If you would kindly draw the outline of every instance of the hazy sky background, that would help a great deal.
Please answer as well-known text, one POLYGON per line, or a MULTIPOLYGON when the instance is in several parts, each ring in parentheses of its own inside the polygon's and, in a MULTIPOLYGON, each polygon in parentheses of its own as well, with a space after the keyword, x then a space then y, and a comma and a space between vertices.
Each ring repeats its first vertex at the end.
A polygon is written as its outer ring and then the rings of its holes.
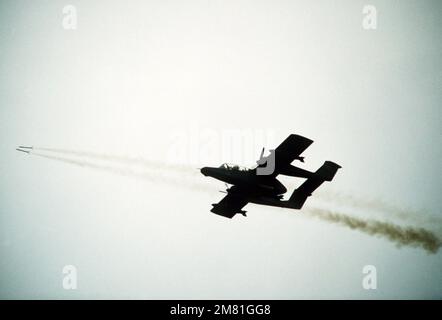
MULTIPOLYGON (((39 1, 0 1, 0 267, 0 298, 284 298, 442 298, 442 255, 406 247, 398 249, 393 243, 308 217, 303 211, 279 210, 248 204, 248 217, 237 216, 230 220, 209 213, 212 204, 222 199, 223 184, 197 174, 193 178, 213 192, 201 192, 184 185, 154 183, 26 155, 13 149, 20 144, 137 156, 169 163, 182 140, 184 163, 193 166, 218 165, 225 160, 251 166, 263 147, 274 148, 290 133, 298 133, 316 141, 305 153, 307 169, 314 170, 328 159, 343 165, 333 182, 320 187, 323 193, 343 193, 364 199, 382 199, 391 204, 440 218, 441 160, 442 10, 441 1, 100 1, 39 1), (222 136, 231 129, 252 134, 252 140, 240 144, 252 152, 224 153, 222 136), (62 289, 62 266, 72 264, 78 268, 78 290, 68 291, 62 289), (379 289, 370 291, 362 289, 362 267, 369 264, 377 267, 379 289), (362 29, 362 7, 367 4, 376 5, 379 25, 375 31, 362 29), (78 9, 78 30, 64 30, 62 8, 70 3, 78 9), (211 147, 216 157, 196 156, 211 147)), ((392 220, 396 217, 361 209, 344 208, 346 214, 392 220)), ((320 199, 311 199, 305 207, 313 205, 320 199)), ((426 226, 441 231, 441 225, 426 226)), ((415 222, 397 221, 412 226, 415 222)))

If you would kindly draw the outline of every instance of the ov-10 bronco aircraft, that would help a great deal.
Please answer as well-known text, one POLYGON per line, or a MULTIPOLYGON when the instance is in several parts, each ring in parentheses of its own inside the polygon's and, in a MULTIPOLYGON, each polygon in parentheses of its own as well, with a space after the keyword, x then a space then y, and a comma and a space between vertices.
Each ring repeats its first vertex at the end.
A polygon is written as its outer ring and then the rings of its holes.
POLYGON ((270 150, 271 154, 263 158, 264 150, 263 148, 260 158, 257 162, 258 166, 250 169, 240 167, 236 165, 223 164, 219 167, 205 167, 201 168, 201 173, 206 176, 209 176, 222 181, 233 186, 226 190, 227 195, 217 204, 212 204, 211 212, 231 219, 235 214, 239 213, 246 216, 246 211, 241 209, 249 203, 288 208, 295 209, 301 209, 307 198, 325 181, 332 181, 337 171, 342 166, 330 161, 326 161, 316 172, 312 172, 290 165, 295 159, 304 162, 304 158, 300 156, 314 141, 299 135, 291 134, 274 150, 270 150), (285 186, 276 178, 279 174, 308 179, 296 189, 295 189, 288 200, 283 200, 283 195, 287 190, 285 186))

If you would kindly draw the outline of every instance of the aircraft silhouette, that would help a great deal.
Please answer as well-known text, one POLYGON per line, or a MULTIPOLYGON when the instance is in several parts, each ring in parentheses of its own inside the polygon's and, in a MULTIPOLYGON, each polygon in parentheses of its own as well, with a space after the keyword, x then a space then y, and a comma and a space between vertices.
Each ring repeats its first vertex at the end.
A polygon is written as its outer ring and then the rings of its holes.
POLYGON ((262 151, 260 158, 257 162, 258 166, 252 169, 242 168, 236 165, 223 164, 219 167, 204 167, 200 170, 203 175, 215 178, 233 186, 226 190, 227 195, 218 203, 212 205, 211 212, 231 219, 235 214, 239 213, 246 216, 246 211, 241 209, 250 202, 250 203, 295 209, 301 209, 308 197, 325 181, 332 181, 337 171, 342 166, 330 161, 325 161, 323 165, 315 172, 311 172, 301 168, 291 165, 294 160, 299 160, 304 163, 304 158, 299 155, 314 142, 313 141, 300 135, 291 134, 274 150, 270 150, 271 154, 267 157, 263 157, 264 149, 262 151), (285 186, 276 178, 279 174, 308 179, 296 189, 295 189, 288 200, 282 200, 284 194, 287 190, 285 186), (266 171, 271 164, 270 171, 266 171))

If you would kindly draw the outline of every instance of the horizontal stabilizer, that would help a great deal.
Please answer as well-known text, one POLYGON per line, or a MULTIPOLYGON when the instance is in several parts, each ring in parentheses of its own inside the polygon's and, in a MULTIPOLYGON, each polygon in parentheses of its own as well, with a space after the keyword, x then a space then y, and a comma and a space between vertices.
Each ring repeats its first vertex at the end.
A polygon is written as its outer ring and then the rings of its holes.
POLYGON ((333 162, 329 161, 325 161, 325 163, 316 171, 315 175, 317 175, 326 181, 332 181, 338 169, 339 169, 342 167, 337 164, 333 162))
POLYGON ((308 197, 312 195, 313 191, 314 191, 325 181, 331 181, 334 177, 337 171, 342 167, 330 161, 325 161, 325 163, 309 178, 299 187, 295 190, 288 201, 288 202, 292 208, 298 209, 302 208, 303 205, 308 197))

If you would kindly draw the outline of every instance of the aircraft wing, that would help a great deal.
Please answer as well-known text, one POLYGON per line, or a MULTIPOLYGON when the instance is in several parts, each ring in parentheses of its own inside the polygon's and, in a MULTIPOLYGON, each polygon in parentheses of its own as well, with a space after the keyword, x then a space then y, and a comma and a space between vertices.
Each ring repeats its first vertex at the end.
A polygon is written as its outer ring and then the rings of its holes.
POLYGON ((273 176, 279 175, 278 174, 287 167, 296 159, 303 161, 303 157, 299 156, 314 142, 309 139, 299 135, 291 134, 274 150, 275 162, 275 168, 273 176))
POLYGON ((213 204, 212 203, 213 207, 210 211, 214 213, 228 218, 232 218, 235 214, 240 213, 244 215, 246 211, 240 210, 249 202, 245 196, 231 193, 228 193, 219 203, 213 204))

